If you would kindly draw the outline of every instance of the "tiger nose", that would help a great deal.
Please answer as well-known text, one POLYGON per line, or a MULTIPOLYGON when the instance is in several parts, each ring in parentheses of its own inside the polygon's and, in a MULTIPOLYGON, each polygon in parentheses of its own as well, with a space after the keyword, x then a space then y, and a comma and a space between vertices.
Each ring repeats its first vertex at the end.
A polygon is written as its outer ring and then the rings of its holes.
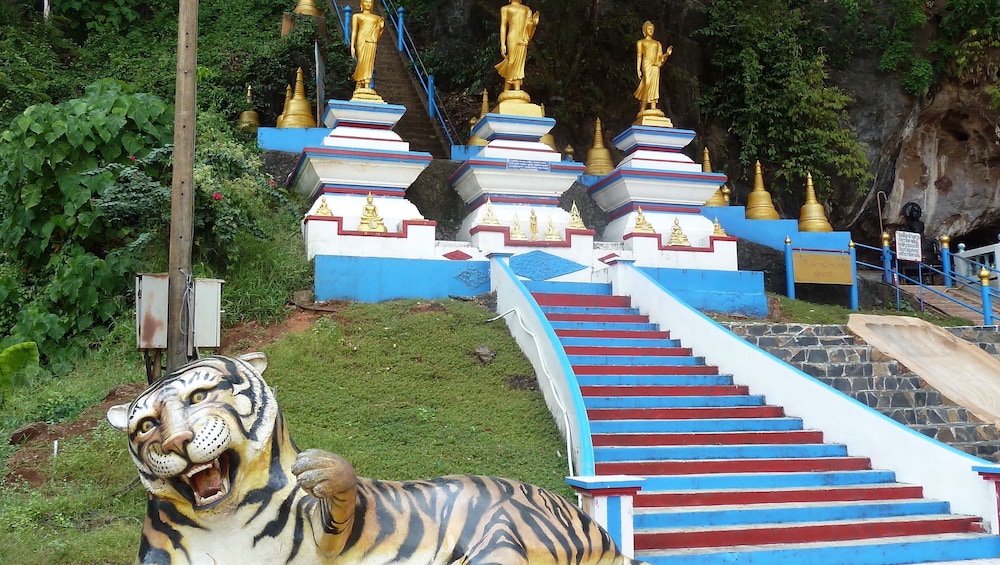
POLYGON ((193 433, 187 429, 173 434, 164 440, 161 445, 163 452, 171 452, 171 451, 180 455, 185 455, 185 445, 193 439, 193 433))

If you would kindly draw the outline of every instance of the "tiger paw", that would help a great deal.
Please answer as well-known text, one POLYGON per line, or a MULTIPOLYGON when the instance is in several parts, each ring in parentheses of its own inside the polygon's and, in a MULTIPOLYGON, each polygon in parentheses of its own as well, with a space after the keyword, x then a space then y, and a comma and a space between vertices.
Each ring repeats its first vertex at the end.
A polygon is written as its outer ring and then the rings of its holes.
POLYGON ((291 469, 292 473, 297 476, 298 485, 315 497, 334 501, 352 498, 356 487, 356 473, 351 463, 339 455, 322 450, 311 449, 299 453, 291 469))

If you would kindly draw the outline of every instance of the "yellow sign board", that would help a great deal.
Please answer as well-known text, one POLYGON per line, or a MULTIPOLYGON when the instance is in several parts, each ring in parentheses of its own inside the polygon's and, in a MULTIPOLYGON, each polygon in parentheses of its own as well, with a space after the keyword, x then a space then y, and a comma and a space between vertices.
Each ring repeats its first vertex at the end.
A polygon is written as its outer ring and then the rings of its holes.
POLYGON ((794 282, 799 283, 832 284, 849 285, 853 284, 850 255, 844 254, 793 252, 794 282))

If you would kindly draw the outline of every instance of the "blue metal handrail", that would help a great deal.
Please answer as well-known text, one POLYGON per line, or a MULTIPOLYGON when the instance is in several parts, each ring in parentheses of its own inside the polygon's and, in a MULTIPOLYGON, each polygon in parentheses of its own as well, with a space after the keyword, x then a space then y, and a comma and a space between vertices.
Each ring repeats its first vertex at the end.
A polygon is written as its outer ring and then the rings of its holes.
MULTIPOLYGON (((430 117, 437 120, 448 140, 449 146, 457 144, 460 136, 452 121, 440 101, 435 85, 434 76, 429 73, 420 57, 412 37, 405 25, 405 9, 401 6, 397 6, 393 0, 381 0, 382 6, 387 18, 391 22, 397 38, 397 50, 405 54, 410 64, 410 67, 423 91, 427 101, 427 110, 430 117)), ((344 39, 344 44, 350 44, 350 21, 351 7, 345 5, 342 9, 338 0, 330 0, 332 10, 337 13, 344 39)))
MULTIPOLYGON (((881 255, 882 264, 874 264, 856 259, 857 264, 883 273, 883 281, 894 286, 896 291, 897 310, 901 308, 901 297, 900 282, 906 282, 918 288, 917 296, 922 310, 924 306, 923 293, 929 292, 944 298, 983 317, 985 325, 993 325, 992 302, 1000 299, 1000 291, 990 286, 982 285, 980 280, 975 279, 963 273, 974 272, 967 269, 961 270, 952 268, 952 261, 973 263, 965 259, 951 254, 947 247, 942 247, 942 268, 916 261, 917 274, 915 279, 900 269, 898 258, 890 246, 876 247, 855 243, 856 248, 875 252, 881 255), (978 308, 953 296, 924 284, 924 276, 941 275, 945 287, 961 286, 980 287, 983 308, 978 308)), ((995 268, 986 267, 993 277, 997 272, 995 268)))

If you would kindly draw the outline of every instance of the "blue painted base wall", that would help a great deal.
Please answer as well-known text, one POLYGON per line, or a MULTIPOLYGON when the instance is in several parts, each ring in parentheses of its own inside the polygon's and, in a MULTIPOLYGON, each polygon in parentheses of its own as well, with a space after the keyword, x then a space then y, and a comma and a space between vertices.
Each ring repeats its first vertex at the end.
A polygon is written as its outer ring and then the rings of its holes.
POLYGON ((766 317, 768 313, 767 300, 764 290, 763 272, 753 271, 718 271, 658 268, 641 268, 662 287, 676 294, 690 305, 699 310, 733 314, 741 314, 752 317, 766 317))
POLYGON ((315 301, 346 300, 373 303, 396 299, 436 299, 451 296, 476 296, 490 291, 489 261, 450 261, 336 256, 317 255, 314 263, 315 281, 314 285, 315 301))

